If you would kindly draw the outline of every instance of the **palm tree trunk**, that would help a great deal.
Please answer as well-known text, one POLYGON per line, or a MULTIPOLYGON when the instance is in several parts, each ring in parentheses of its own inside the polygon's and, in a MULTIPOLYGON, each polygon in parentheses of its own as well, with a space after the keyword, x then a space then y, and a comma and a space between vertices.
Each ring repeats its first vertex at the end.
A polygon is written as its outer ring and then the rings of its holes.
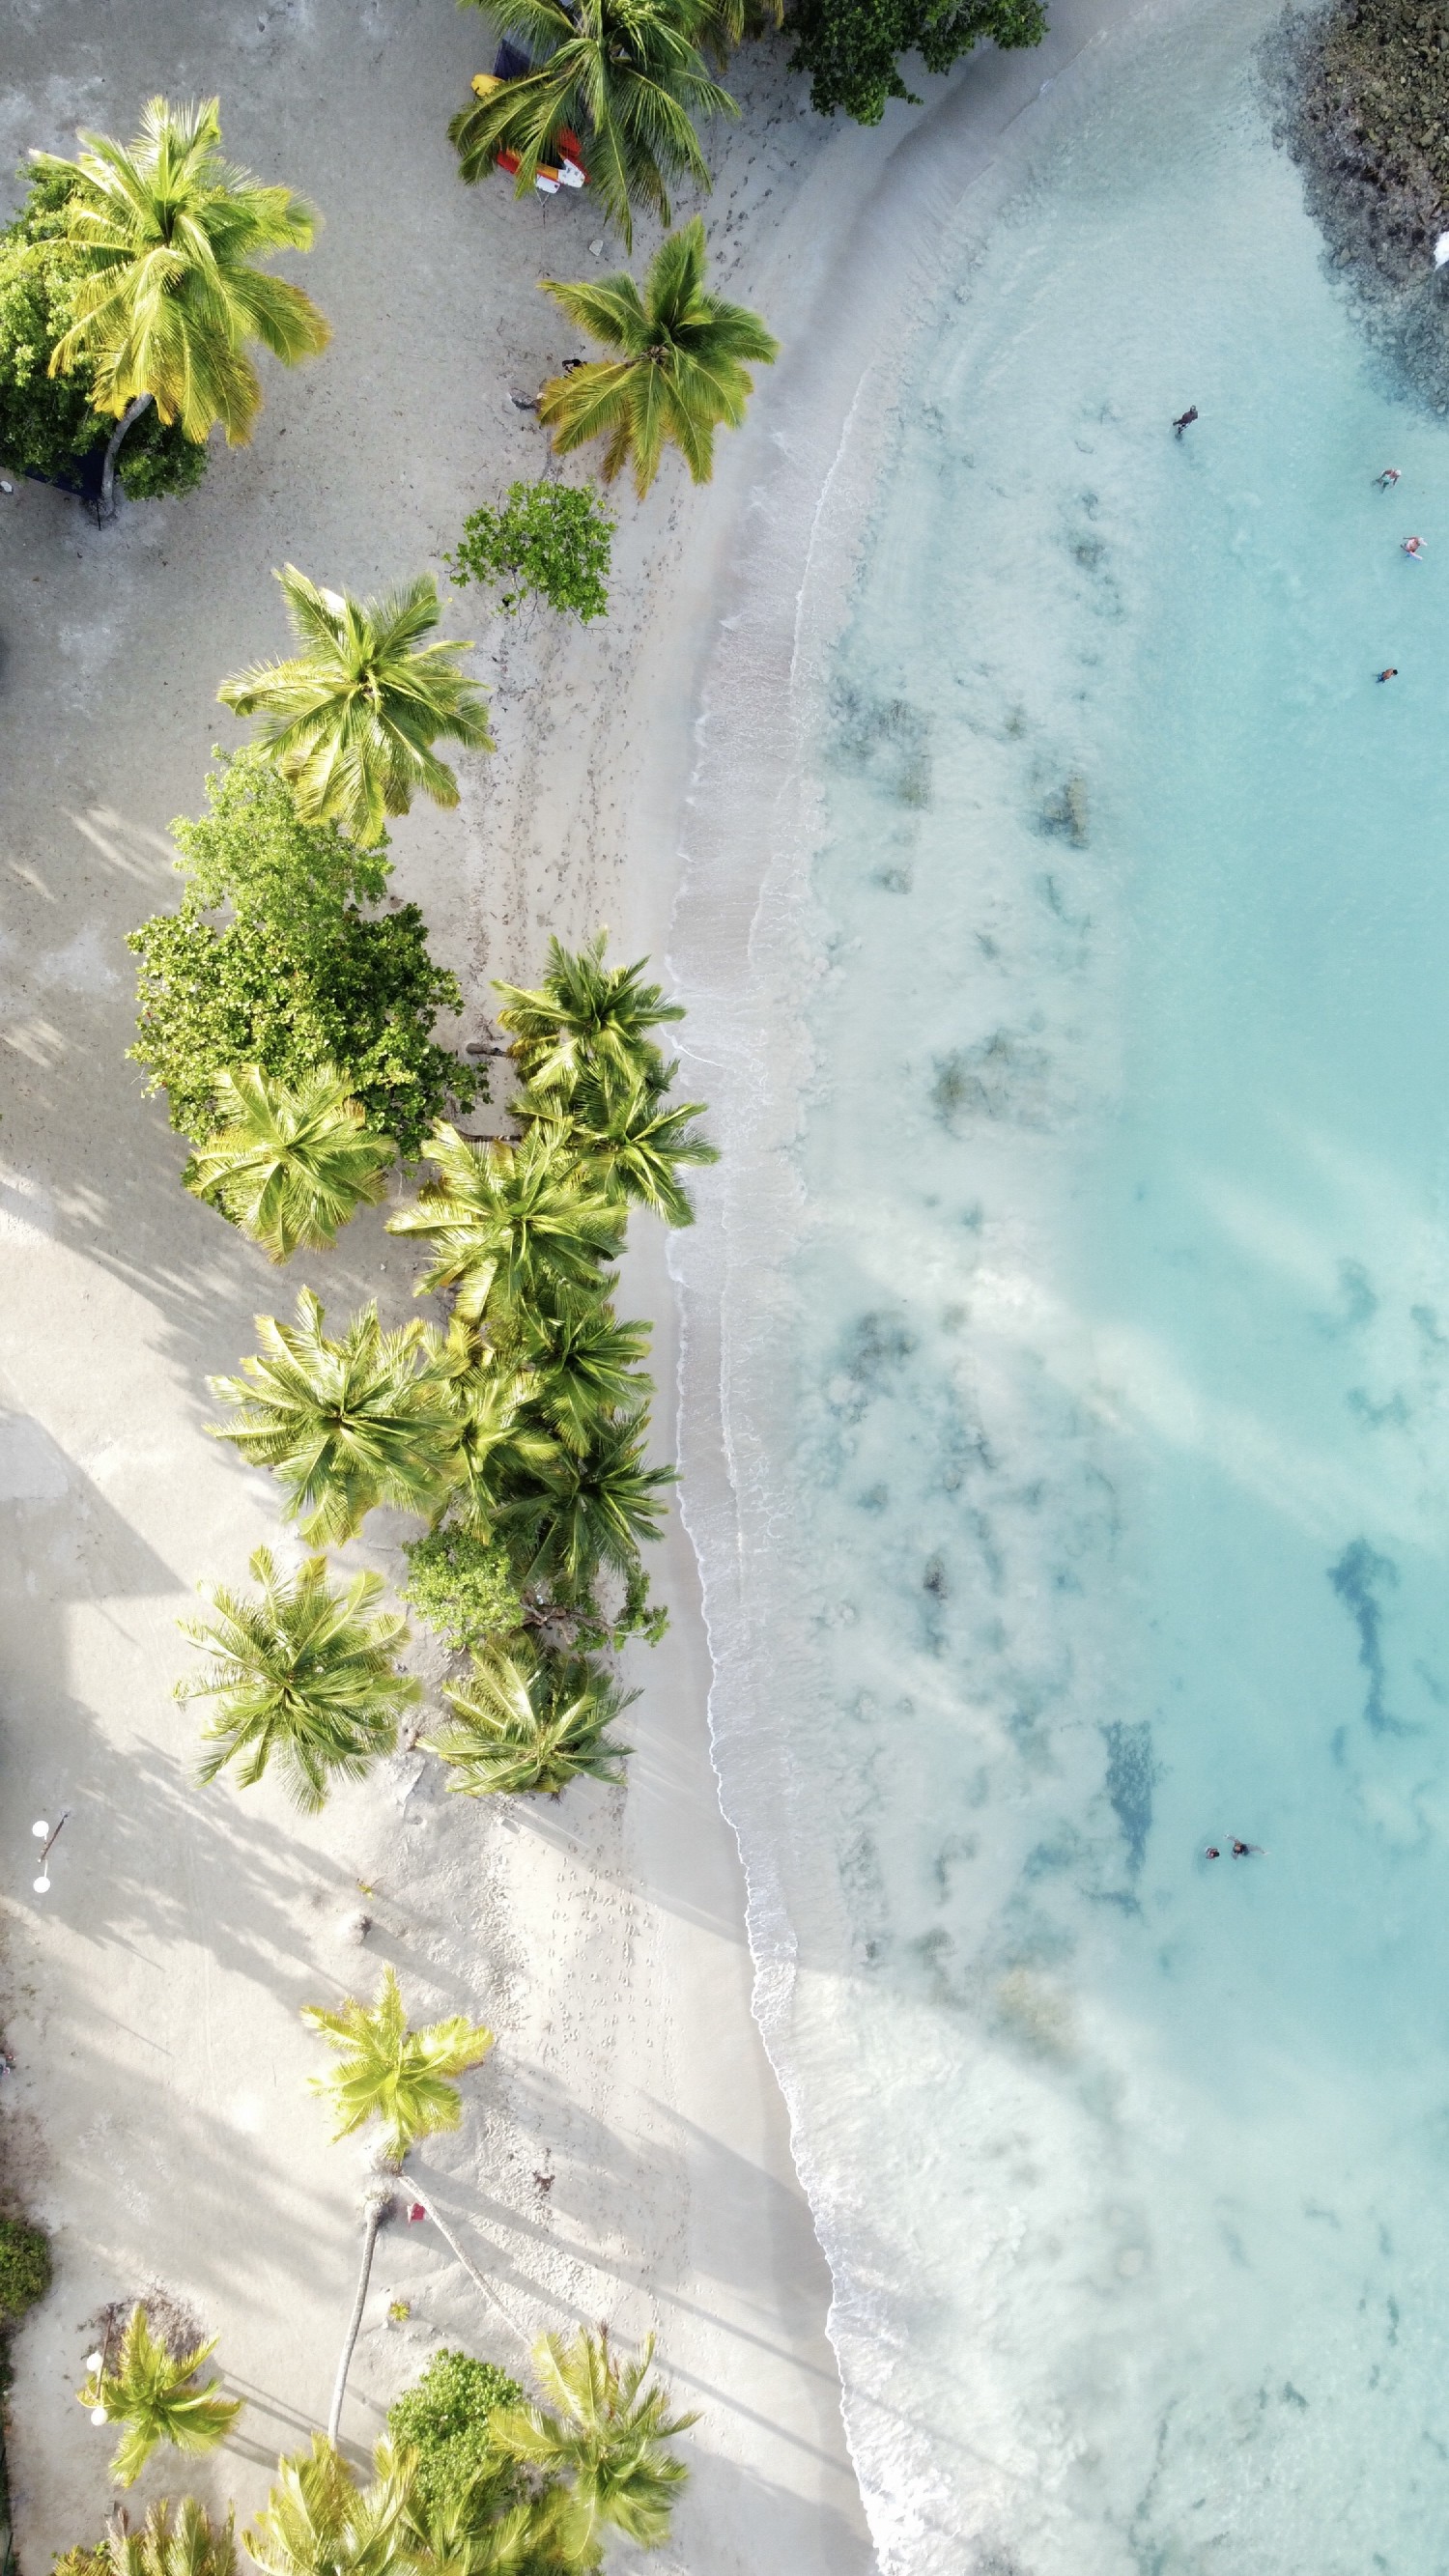
POLYGON ((414 2199, 424 2209, 469 2277, 498 2310, 513 2331, 527 2345, 528 2338, 491 2285, 477 2270, 436 2208, 420 2187, 410 2184, 414 2199))
POLYGON ((347 2381, 364 2310, 378 2231, 392 2195, 388 2194, 371 2196, 368 2204, 362 2258, 355 2300, 338 2368, 331 2404, 327 2437, 330 2444, 336 2448, 347 2381))
POLYGON ((98 515, 102 524, 115 515, 114 494, 117 456, 122 443, 131 427, 153 401, 153 395, 144 392, 132 400, 116 423, 108 441, 103 463, 98 515))

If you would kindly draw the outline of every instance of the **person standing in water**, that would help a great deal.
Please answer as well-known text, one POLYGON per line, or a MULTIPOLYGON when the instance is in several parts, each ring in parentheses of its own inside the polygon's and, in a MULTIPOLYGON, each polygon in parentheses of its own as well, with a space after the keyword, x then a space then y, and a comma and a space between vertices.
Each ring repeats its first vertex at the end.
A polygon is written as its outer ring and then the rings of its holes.
POLYGON ((1199 414, 1196 406, 1192 406, 1173 421, 1172 426, 1176 437, 1180 440, 1187 426, 1197 421, 1199 414))
POLYGON ((1399 469, 1391 466, 1384 469, 1379 476, 1375 478, 1376 488, 1383 490, 1391 489, 1401 479, 1399 469))
POLYGON ((1416 535, 1412 535, 1402 542, 1402 550, 1411 560, 1418 562, 1424 559, 1424 547, 1422 539, 1416 535))

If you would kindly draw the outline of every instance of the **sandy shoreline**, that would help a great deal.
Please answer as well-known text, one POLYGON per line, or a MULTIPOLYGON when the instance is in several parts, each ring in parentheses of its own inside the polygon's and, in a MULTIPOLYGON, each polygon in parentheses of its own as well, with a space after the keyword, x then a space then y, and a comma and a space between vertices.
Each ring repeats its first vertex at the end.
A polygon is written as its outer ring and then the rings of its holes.
MULTIPOLYGON (((228 149, 314 195, 330 220, 306 281, 337 329, 323 365, 274 383, 254 449, 220 458, 193 501, 131 511, 102 538, 61 498, 26 486, 0 507, 7 578, 4 1019, 9 1075, 0 1143, 4 1331, 0 1465, 8 1862, 6 2155, 56 2245, 57 2287, 20 2339, 11 2454, 24 2576, 101 2522, 107 2453, 72 2399, 96 2306, 157 2279, 194 2305, 251 2407, 229 2449, 186 2483, 249 2508, 325 2403, 353 2272, 358 2169, 304 2094, 314 2057, 295 2010, 396 1965, 419 2009, 475 2011, 500 2033, 461 2134, 424 2158, 440 2202, 499 2292, 496 2318, 429 2227, 384 2237, 346 2427, 360 2443, 441 2337, 514 2360, 536 2326, 607 2314, 628 2335, 655 2324, 675 2389, 704 2410, 675 2544, 650 2563, 679 2576, 846 2576, 871 2564, 824 2326, 829 2287, 754 2020, 739 1860, 718 1806, 704 1713, 711 1677, 691 1548, 675 1520, 661 1571, 675 1626, 656 1656, 638 1656, 630 1789, 499 1815, 443 1798, 435 1769, 407 1759, 301 1826, 274 1793, 190 1789, 194 1723, 167 1695, 184 1654, 172 1624, 201 1576, 233 1576, 277 1526, 273 1492, 204 1439, 205 1378, 250 1347, 250 1314, 296 1292, 176 1186, 182 1149, 122 1061, 132 1013, 124 932, 173 893, 166 822, 199 806, 218 677, 281 640, 271 566, 287 559, 360 589, 434 563, 469 505, 542 463, 536 427, 511 404, 561 353, 537 271, 585 269, 594 216, 458 187, 443 129, 486 43, 480 25, 428 0, 291 0, 254 10, 125 0, 98 43, 82 0, 43 0, 11 34, 0 126, 10 168, 31 141, 66 150, 76 121, 126 129, 148 91, 221 92, 228 149), (31 1816, 72 1808, 44 1914, 29 1898, 31 1816), (360 1879, 376 1891, 366 1954, 341 1937, 360 1879)), ((868 296, 841 327, 853 261, 881 298, 904 237, 989 161, 996 137, 1111 13, 1067 7, 1043 54, 968 66, 930 117, 894 110, 874 135, 805 118, 777 54, 741 58, 745 120, 719 151, 709 223, 723 278, 765 312, 791 351, 704 495, 667 476, 646 512, 622 504, 618 588, 606 633, 500 632, 463 595, 451 619, 497 684, 498 759, 468 775, 462 816, 415 815, 395 835, 396 892, 417 899, 469 995, 465 1040, 489 1008, 488 976, 534 973, 549 929, 573 939, 605 919, 629 950, 666 951, 700 685, 748 578, 760 497, 784 458, 797 500, 837 452, 868 296)), ((406 1312, 409 1265, 370 1218, 307 1275, 339 1312, 371 1294, 406 1312)), ((631 1309, 655 1316, 661 1445, 668 1443, 676 1344, 663 1238, 636 1227, 631 1309)), ((711 1508, 707 1343, 694 1340, 688 1473, 702 1513, 711 1508)), ((381 1515, 357 1554, 396 1568, 381 1515)), ((700 955, 700 921, 683 917, 674 944, 700 955)))

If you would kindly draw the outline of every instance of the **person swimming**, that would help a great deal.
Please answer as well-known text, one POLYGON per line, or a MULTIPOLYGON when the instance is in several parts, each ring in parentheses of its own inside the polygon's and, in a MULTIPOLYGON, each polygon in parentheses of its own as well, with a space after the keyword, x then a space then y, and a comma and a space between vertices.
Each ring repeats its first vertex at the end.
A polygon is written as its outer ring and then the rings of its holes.
POLYGON ((1422 560, 1425 552, 1423 541, 1416 534, 1403 541, 1402 551, 1414 561, 1422 560))
POLYGON ((1262 1855, 1263 1847, 1250 1844, 1239 1839, 1234 1839, 1231 1845, 1232 1856, 1239 1857, 1262 1855))
POLYGON ((1394 487, 1400 479, 1400 470, 1391 466, 1384 469, 1375 480, 1377 489, 1385 490, 1394 487))
POLYGON ((1197 421, 1199 414, 1196 406, 1191 406, 1182 415, 1174 419, 1172 425, 1175 436, 1180 440, 1186 427, 1197 421))
POLYGON ((1379 685, 1385 683, 1398 675, 1397 666, 1390 666, 1381 670, 1376 676, 1379 685))
POLYGON ((1211 1861, 1221 1857, 1221 1852, 1219 1847, 1209 1845, 1205 1848, 1204 1858, 1211 1861))

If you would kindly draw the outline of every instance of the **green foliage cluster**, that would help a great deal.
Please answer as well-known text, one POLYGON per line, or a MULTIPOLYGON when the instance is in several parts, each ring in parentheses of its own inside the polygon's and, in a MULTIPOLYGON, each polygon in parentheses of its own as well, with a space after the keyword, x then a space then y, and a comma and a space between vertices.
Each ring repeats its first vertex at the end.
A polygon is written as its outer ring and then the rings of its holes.
POLYGON ((52 2267, 49 2239, 43 2230, 20 2219, 0 2217, 0 2324, 13 2325, 44 2295, 50 2286, 52 2267))
POLYGON ((940 75, 983 40, 1008 50, 1036 45, 1046 30, 1046 14, 1038 0, 921 0, 794 0, 790 22, 796 41, 790 67, 811 74, 811 105, 822 116, 839 110, 866 125, 880 122, 888 98, 921 103, 902 78, 900 58, 918 53, 928 73, 940 75))
POLYGON ((496 2413, 523 2403, 523 2390, 502 2369, 456 2349, 436 2353, 419 2381, 392 2404, 386 2421, 394 2451, 411 2450, 416 2456, 413 2477, 416 2493, 427 2508, 443 2508, 466 2499, 485 2506, 511 2500, 518 2490, 517 2470, 495 2440, 491 2428, 496 2413))
POLYGON ((403 1546, 409 1569, 401 1594, 421 1619, 455 1652, 469 1652, 496 1637, 506 1638, 523 1627, 524 1606, 506 1549, 453 1522, 403 1546))
POLYGON ((244 1064, 293 1084, 329 1063, 345 1075, 372 1133, 391 1137, 404 1155, 416 1155, 449 1098, 467 1106, 478 1094, 481 1077, 431 1037, 437 1012, 462 1008, 458 981, 429 956, 422 914, 413 904, 370 918, 358 906, 379 898, 389 874, 384 845, 359 851, 331 824, 304 823, 284 782, 264 764, 244 754, 226 757, 208 779, 209 814, 173 826, 187 882, 181 906, 142 923, 128 938, 140 964, 138 1035, 130 1054, 148 1070, 148 1091, 166 1090, 172 1127, 202 1145, 219 1125, 218 1075, 244 1064))
POLYGON ((509 583, 498 602, 505 612, 515 615, 525 600, 536 595, 561 612, 573 613, 583 624, 606 613, 612 538, 615 528, 590 490, 546 480, 535 483, 513 482, 500 509, 481 508, 467 518, 456 552, 444 557, 455 585, 509 583))
MULTIPOLYGON (((105 446, 113 424, 91 405, 94 368, 83 363, 65 376, 51 378, 47 372, 51 352, 74 322, 76 297, 85 271, 77 253, 62 240, 71 185, 63 170, 48 168, 31 176, 21 211, 0 234, 0 463, 15 471, 77 479, 84 459, 105 446)), ((133 500, 191 491, 207 471, 208 449, 186 437, 179 424, 164 425, 154 406, 135 424, 120 452, 119 473, 123 488, 133 500)))

